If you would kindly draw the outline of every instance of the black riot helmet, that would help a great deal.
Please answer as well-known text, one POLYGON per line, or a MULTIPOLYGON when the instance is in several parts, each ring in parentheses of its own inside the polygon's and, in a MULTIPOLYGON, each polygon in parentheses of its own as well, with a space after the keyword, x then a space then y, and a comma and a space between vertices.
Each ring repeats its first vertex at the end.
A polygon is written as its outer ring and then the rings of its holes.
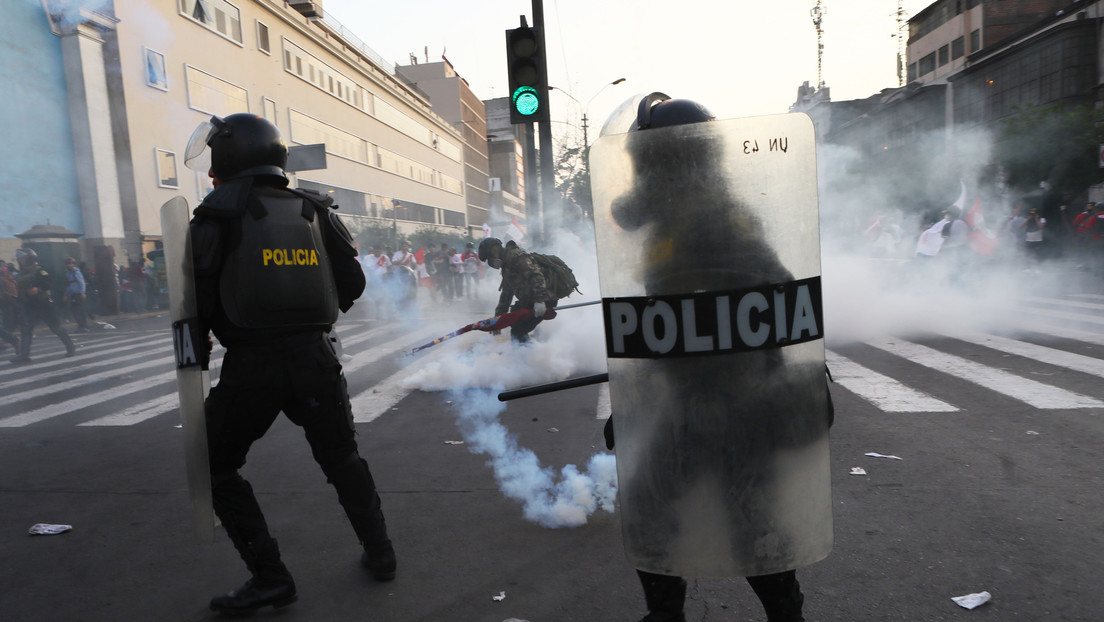
POLYGON ((672 99, 664 93, 654 92, 642 99, 638 105, 636 122, 631 130, 643 130, 715 120, 715 116, 702 105, 694 101, 683 99, 672 99))
POLYGON ((21 247, 15 251, 16 262, 21 266, 32 265, 38 262, 38 257, 36 251, 31 248, 25 247, 21 247))
POLYGON ((486 237, 480 243, 477 252, 478 258, 482 261, 487 261, 491 258, 492 250, 493 248, 502 246, 501 240, 491 237, 486 237))
POLYGON ((256 115, 245 113, 236 113, 223 118, 214 116, 197 128, 189 142, 185 157, 185 164, 194 170, 203 170, 203 157, 206 153, 205 147, 210 147, 210 170, 214 176, 223 181, 246 175, 271 175, 283 177, 288 155, 288 148, 281 131, 269 121, 256 115))

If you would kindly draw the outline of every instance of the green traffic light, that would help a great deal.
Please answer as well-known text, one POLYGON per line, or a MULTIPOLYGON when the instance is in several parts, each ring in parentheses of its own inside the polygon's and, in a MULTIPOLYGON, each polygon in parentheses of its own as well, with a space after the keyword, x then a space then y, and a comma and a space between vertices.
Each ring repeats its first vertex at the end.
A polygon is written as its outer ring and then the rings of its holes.
POLYGON ((519 113, 526 116, 531 116, 537 113, 540 107, 540 102, 537 90, 530 86, 522 86, 514 91, 512 99, 515 110, 519 113))

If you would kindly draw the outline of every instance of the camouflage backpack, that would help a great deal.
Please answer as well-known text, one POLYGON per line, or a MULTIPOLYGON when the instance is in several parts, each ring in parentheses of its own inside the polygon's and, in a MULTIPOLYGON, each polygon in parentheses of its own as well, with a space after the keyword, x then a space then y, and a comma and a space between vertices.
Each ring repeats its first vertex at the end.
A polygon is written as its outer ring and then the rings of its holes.
POLYGON ((556 256, 530 252, 529 254, 543 272, 549 292, 557 299, 562 299, 576 292, 581 293, 578 289, 579 284, 570 268, 563 260, 556 256))

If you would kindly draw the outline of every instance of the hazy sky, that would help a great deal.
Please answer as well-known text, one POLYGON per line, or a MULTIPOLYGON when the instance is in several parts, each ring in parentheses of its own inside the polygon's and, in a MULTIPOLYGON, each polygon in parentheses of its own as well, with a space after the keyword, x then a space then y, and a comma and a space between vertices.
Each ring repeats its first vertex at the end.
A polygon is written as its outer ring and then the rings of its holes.
MULTIPOLYGON (((544 0, 550 84, 570 93, 579 103, 554 90, 551 102, 553 118, 577 126, 584 110, 589 114, 591 141, 611 110, 634 93, 657 91, 702 102, 720 118, 787 112, 802 81, 817 81, 817 35, 810 16, 813 0, 780 0, 776 2, 722 2, 718 0, 544 0), (603 85, 623 77, 627 82, 601 90, 603 85)), ((442 51, 481 99, 507 95, 504 30, 518 26, 522 13, 533 25, 531 0, 481 0, 475 3, 452 0, 381 1, 377 0, 323 0, 323 9, 355 33, 386 60, 406 65, 412 53, 421 61, 439 62, 442 51)), ((825 0, 823 76, 834 100, 862 98, 896 85, 896 0, 825 0)), ((904 0, 904 8, 911 16, 931 4, 931 0, 904 0)))

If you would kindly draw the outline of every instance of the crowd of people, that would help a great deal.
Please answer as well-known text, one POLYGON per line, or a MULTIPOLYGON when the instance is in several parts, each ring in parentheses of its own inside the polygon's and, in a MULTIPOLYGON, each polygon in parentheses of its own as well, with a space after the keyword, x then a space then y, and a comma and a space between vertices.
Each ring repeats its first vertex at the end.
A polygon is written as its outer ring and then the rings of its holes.
POLYGON ((371 245, 359 259, 367 281, 365 296, 375 306, 380 317, 387 318, 414 305, 421 290, 426 290, 432 302, 444 302, 463 299, 478 300, 478 287, 485 274, 485 267, 479 259, 471 242, 466 243, 463 252, 445 242, 437 246, 420 247, 415 253, 408 242, 403 242, 396 251, 392 245, 371 245))

